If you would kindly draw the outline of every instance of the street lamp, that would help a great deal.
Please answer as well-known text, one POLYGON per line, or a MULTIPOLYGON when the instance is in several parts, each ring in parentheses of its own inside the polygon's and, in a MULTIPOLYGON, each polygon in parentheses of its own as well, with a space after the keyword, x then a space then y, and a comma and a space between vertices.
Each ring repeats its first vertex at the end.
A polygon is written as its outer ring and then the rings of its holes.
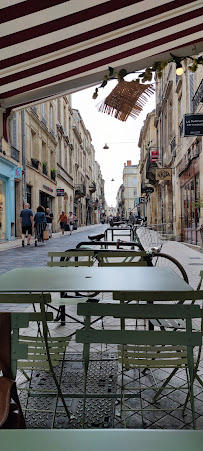
POLYGON ((111 144, 115 145, 122 144, 137 144, 137 142, 113 142, 109 143, 105 143, 104 147, 102 148, 108 150, 109 148, 108 144, 110 144, 111 146, 111 144))

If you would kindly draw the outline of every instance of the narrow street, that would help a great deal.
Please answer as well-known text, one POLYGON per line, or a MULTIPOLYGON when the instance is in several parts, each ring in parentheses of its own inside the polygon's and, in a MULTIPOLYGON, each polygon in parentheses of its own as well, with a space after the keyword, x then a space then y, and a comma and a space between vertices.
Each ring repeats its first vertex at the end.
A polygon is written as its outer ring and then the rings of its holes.
MULTIPOLYGON (((100 224, 96 225, 90 225, 78 228, 71 236, 67 231, 63 237, 60 232, 53 234, 53 238, 45 242, 45 246, 43 246, 39 243, 37 247, 34 246, 34 239, 32 236, 31 246, 22 247, 20 238, 12 242, 2 243, 0 245, 0 275, 14 268, 40 266, 46 265, 48 258, 48 252, 55 251, 64 251, 67 249, 75 248, 79 242, 88 240, 88 235, 103 233, 109 225, 107 224, 100 224)), ((172 241, 166 241, 163 245, 161 252, 171 255, 179 261, 186 271, 188 276, 190 285, 195 289, 199 282, 199 274, 201 269, 203 269, 203 254, 199 252, 199 248, 197 245, 195 249, 191 248, 183 243, 172 241)))
POLYGON ((53 234, 53 238, 45 241, 45 246, 41 246, 40 242, 36 248, 34 244, 34 236, 31 240, 31 246, 26 245, 27 240, 25 240, 25 247, 22 249, 22 239, 17 239, 14 241, 0 244, 0 275, 14 268, 40 266, 45 266, 48 260, 48 252, 55 251, 65 251, 66 249, 75 248, 80 241, 88 241, 88 234, 98 234, 104 232, 108 225, 92 225, 81 227, 73 231, 72 235, 66 231, 64 237, 60 232, 53 234))

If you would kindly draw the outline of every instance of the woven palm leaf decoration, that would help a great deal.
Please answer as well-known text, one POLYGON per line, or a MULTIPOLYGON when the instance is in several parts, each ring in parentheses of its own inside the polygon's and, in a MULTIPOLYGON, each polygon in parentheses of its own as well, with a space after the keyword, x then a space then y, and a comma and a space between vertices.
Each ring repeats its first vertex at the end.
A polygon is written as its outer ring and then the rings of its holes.
POLYGON ((98 111, 109 114, 122 121, 126 121, 129 116, 136 119, 142 110, 151 94, 153 94, 155 91, 153 84, 141 84, 138 80, 127 82, 129 81, 121 80, 103 102, 99 105, 98 111))

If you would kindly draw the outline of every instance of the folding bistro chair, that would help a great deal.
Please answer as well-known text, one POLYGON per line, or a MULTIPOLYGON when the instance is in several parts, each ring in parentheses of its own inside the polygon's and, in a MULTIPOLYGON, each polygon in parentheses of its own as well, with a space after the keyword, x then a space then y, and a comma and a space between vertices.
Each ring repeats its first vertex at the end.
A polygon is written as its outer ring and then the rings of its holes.
MULTIPOLYGON (((19 326, 12 335, 12 343, 14 346, 14 350, 12 353, 12 357, 14 354, 14 359, 12 363, 13 370, 20 369, 28 380, 29 379, 31 384, 31 379, 26 372, 29 369, 35 369, 49 371, 56 387, 56 399, 60 398, 68 418, 71 419, 70 413, 66 405, 65 399, 62 393, 60 385, 61 381, 61 376, 58 381, 55 371, 55 368, 58 362, 64 359, 66 347, 69 343, 70 339, 69 337, 55 337, 51 338, 47 323, 53 319, 53 313, 45 311, 46 305, 50 303, 51 299, 51 295, 48 293, 32 293, 25 294, 18 293, 14 294, 0 294, 0 303, 28 304, 39 305, 40 309, 40 312, 21 313, 23 316, 31 321, 37 322, 38 326, 36 336, 19 336, 19 326), (19 347, 27 352, 23 355, 18 353, 17 351, 19 347)), ((24 326, 21 319, 20 327, 28 327, 27 326, 27 322, 24 326)), ((18 318, 20 314, 16 312, 14 318, 18 318)))
MULTIPOLYGON (((85 404, 87 395, 86 392, 88 373, 90 348, 91 343, 119 344, 118 352, 119 358, 122 368, 121 404, 125 407, 126 399, 130 395, 125 393, 124 376, 124 371, 133 368, 184 368, 188 374, 188 389, 189 389, 194 429, 195 427, 195 413, 193 387, 194 378, 195 376, 193 350, 195 346, 201 347, 202 339, 201 333, 192 331, 192 319, 201 317, 200 307, 192 305, 163 305, 109 304, 78 304, 78 314, 85 316, 85 328, 76 332, 76 343, 83 343, 84 375, 83 421, 82 422, 83 428, 85 423, 85 404), (164 318, 184 318, 186 321, 186 329, 183 331, 125 330, 120 328, 117 330, 108 329, 98 330, 90 328, 91 317, 97 315, 108 316, 120 319, 124 318, 139 319, 164 318)), ((140 392, 140 386, 136 389, 140 392)), ((164 384, 161 389, 166 388, 164 384)))

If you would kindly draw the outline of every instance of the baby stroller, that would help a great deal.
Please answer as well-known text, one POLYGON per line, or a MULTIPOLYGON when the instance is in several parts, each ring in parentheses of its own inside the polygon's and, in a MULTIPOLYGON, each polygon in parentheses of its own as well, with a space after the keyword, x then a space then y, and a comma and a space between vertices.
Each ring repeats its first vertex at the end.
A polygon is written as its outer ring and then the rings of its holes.
POLYGON ((35 246, 37 246, 37 242, 42 242, 43 245, 44 243, 44 232, 46 228, 46 224, 42 223, 39 223, 35 225, 35 246))

